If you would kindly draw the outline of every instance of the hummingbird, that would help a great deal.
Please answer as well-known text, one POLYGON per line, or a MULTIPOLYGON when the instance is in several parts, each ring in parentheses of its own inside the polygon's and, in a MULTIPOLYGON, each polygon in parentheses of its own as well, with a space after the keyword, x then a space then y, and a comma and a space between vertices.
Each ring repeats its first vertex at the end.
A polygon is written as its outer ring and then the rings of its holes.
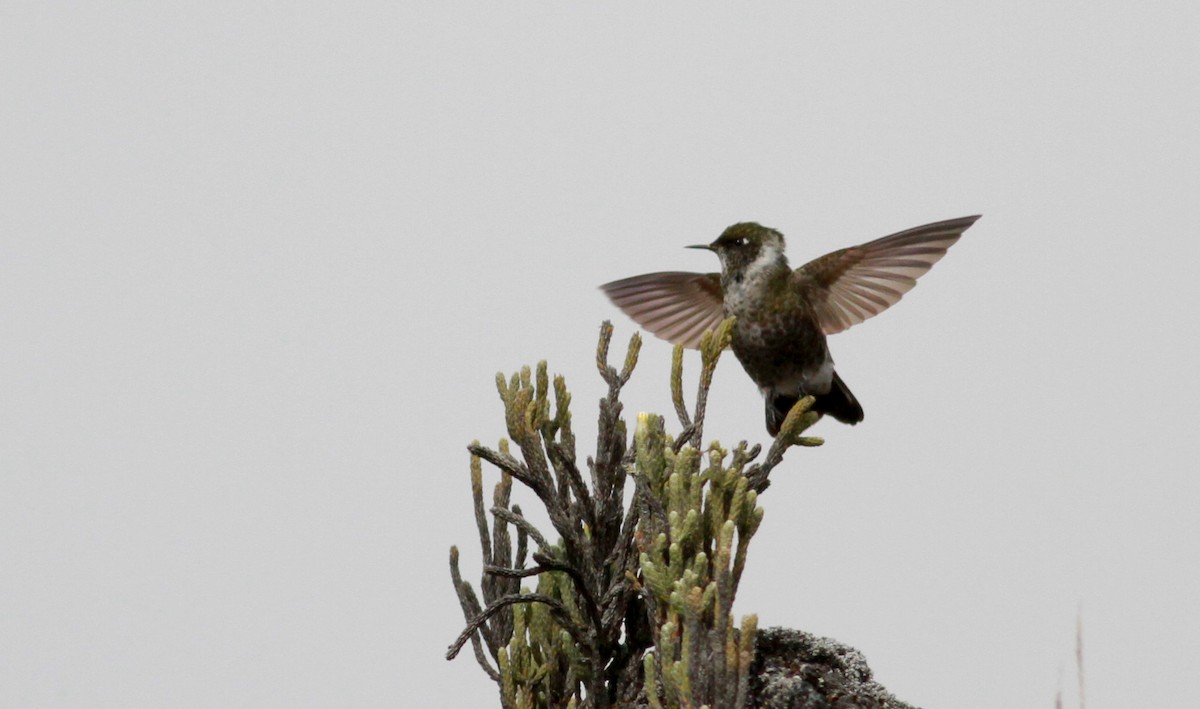
POLYGON ((610 300, 642 327, 671 343, 697 349, 704 331, 714 329, 725 317, 737 317, 730 344, 734 354, 764 396, 767 431, 774 437, 793 405, 807 394, 816 397, 812 410, 852 425, 864 420, 863 408, 835 369, 826 338, 866 320, 898 302, 978 218, 978 214, 924 225, 823 255, 794 270, 788 265, 783 234, 754 222, 735 223, 709 244, 686 247, 713 251, 720 259, 721 273, 657 272, 610 282, 600 287, 610 300))

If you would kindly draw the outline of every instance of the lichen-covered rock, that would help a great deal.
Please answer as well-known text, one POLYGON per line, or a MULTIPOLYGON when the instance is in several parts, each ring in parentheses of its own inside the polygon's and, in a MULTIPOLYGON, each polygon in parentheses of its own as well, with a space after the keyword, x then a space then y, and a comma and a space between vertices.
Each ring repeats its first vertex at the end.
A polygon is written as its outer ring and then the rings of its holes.
POLYGON ((861 653, 851 647, 801 631, 782 628, 767 628, 759 631, 756 640, 756 656, 750 671, 750 695, 748 707, 760 709, 917 709, 900 701, 872 679, 872 673, 861 653))

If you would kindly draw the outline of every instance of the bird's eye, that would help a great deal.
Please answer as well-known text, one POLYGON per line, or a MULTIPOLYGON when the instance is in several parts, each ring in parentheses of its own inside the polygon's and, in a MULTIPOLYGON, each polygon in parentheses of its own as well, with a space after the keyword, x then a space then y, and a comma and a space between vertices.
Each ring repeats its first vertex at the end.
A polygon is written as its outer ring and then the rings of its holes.
POLYGON ((733 239, 729 244, 734 247, 742 247, 746 245, 746 239, 741 237, 733 239))

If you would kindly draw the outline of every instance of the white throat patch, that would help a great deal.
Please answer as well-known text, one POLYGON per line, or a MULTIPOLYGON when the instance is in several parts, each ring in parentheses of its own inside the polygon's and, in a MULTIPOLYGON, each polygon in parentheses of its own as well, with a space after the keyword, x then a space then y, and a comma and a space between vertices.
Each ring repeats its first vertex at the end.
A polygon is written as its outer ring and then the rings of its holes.
POLYGON ((736 315, 747 312, 751 309, 759 307, 763 291, 755 286, 766 277, 771 267, 781 259, 781 250, 777 244, 764 244, 756 258, 748 264, 742 278, 738 282, 728 283, 724 293, 724 301, 728 313, 736 315))
POLYGON ((754 281, 760 276, 765 269, 779 261, 782 254, 778 246, 773 243, 765 243, 761 249, 759 254, 748 266, 745 273, 745 279, 748 281, 754 281))

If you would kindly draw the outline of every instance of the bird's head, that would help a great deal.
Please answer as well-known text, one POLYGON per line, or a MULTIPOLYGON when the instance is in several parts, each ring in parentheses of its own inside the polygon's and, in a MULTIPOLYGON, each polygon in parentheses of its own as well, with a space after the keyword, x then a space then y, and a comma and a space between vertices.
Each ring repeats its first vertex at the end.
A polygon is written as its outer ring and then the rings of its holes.
POLYGON ((717 254, 720 259, 724 276, 742 278, 766 267, 780 264, 786 266, 785 243, 783 236, 780 232, 752 222, 746 222, 731 225, 711 244, 687 247, 709 250, 717 254))

